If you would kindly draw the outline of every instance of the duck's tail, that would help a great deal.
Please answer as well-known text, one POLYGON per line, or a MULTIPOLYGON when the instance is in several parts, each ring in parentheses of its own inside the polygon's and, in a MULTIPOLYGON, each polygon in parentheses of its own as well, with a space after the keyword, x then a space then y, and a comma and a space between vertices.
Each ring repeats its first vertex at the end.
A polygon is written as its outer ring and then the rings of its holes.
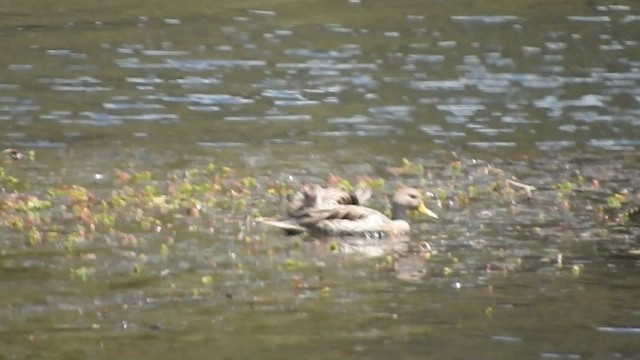
POLYGON ((265 219, 257 219, 258 222, 281 229, 285 232, 286 235, 298 235, 306 232, 305 228, 290 221, 284 221, 265 219))

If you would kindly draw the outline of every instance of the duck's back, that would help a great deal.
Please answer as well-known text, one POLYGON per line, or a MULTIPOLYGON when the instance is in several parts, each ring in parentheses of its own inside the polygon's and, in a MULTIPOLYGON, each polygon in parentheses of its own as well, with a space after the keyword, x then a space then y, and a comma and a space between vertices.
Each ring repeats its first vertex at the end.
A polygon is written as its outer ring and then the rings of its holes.
POLYGON ((377 233, 398 235, 408 233, 409 229, 409 224, 405 221, 392 221, 383 214, 376 210, 362 206, 350 205, 343 205, 330 208, 322 209, 310 209, 302 216, 297 219, 297 224, 306 228, 313 233, 328 235, 359 235, 367 233, 377 233))

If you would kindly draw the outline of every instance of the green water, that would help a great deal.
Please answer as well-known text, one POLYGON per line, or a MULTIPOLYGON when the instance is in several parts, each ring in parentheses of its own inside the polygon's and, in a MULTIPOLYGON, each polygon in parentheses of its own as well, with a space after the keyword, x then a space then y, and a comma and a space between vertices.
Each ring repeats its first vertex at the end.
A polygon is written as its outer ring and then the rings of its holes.
POLYGON ((254 177, 257 185, 236 205, 221 201, 190 218, 184 210, 157 215, 158 226, 140 227, 136 209, 118 219, 115 232, 103 227, 70 249, 65 238, 86 230, 76 216, 57 217, 40 230, 59 232, 59 240, 30 241, 29 234, 4 222, 0 230, 0 345, 2 358, 168 358, 282 359, 491 358, 594 359, 639 357, 640 332, 638 230, 634 223, 602 219, 617 193, 626 209, 638 202, 638 154, 640 10, 635 2, 521 2, 355 1, 118 2, 59 1, 54 3, 4 1, 0 21, 0 146, 35 152, 35 158, 1 164, 6 173, 26 184, 16 189, 3 184, 2 219, 10 212, 6 205, 14 192, 46 198, 48 191, 73 184, 86 188, 100 201, 128 185, 140 192, 146 183, 123 184, 116 170, 132 174, 149 171, 152 185, 164 190, 173 175, 213 165, 235 169, 230 178, 254 177), (428 242, 431 256, 399 254, 393 266, 388 256, 333 252, 331 240, 286 237, 255 222, 256 217, 281 215, 283 204, 263 195, 271 185, 323 181, 331 173, 355 182, 364 177, 384 179, 384 186, 374 191, 373 207, 384 210, 387 195, 401 182, 441 195, 428 198, 441 220, 413 219, 410 243, 428 242), (501 184, 511 178, 538 187, 530 201, 521 193, 481 192, 467 202, 460 196, 501 184), (391 168, 401 166, 403 158, 421 166, 425 173, 397 175, 391 168), (574 189, 562 193, 564 182, 572 182, 574 189))

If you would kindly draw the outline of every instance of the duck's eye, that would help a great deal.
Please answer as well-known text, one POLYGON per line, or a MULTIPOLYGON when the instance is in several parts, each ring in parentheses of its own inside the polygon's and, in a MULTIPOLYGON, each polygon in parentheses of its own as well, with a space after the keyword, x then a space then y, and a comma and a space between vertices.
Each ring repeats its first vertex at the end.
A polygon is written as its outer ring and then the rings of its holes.
POLYGON ((417 197, 417 195, 415 194, 409 194, 409 197, 412 199, 416 199, 417 197))

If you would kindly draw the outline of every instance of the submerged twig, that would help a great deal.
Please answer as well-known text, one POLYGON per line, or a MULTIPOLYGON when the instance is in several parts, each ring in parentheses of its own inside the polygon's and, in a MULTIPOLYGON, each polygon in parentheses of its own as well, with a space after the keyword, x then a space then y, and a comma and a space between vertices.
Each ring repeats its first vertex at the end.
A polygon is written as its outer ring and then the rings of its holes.
POLYGON ((509 186, 520 188, 523 189, 526 193, 528 198, 532 198, 532 192, 536 190, 537 189, 533 186, 525 184, 524 183, 509 179, 506 179, 506 183, 508 187, 509 186))

